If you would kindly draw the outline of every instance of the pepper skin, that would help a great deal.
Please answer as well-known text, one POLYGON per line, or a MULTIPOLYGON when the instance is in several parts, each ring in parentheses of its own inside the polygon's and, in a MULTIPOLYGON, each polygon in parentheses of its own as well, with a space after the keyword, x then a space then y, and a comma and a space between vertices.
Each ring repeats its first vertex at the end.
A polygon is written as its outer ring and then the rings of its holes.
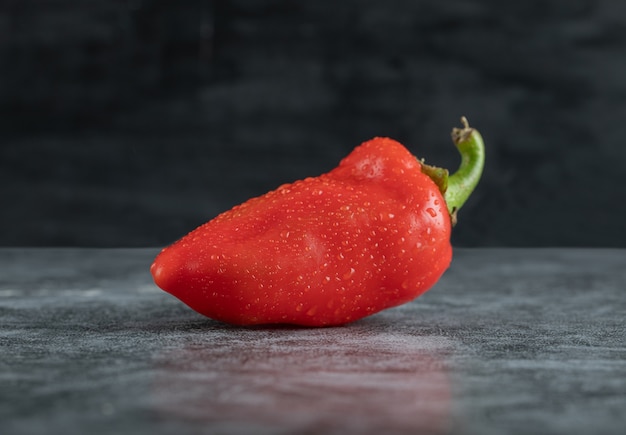
POLYGON ((288 324, 308 326, 342 325, 412 300, 433 286, 449 266, 452 256, 450 240, 452 225, 451 212, 439 186, 422 170, 425 166, 401 144, 389 138, 375 138, 357 147, 330 172, 284 185, 262 196, 254 198, 219 215, 160 252, 150 269, 155 283, 201 314, 233 325, 288 324))

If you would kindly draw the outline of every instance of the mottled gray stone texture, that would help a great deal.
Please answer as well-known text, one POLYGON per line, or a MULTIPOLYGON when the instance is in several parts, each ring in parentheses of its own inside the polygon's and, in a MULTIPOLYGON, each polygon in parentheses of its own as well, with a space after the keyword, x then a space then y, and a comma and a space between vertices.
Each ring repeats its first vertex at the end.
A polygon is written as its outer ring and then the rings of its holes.
POLYGON ((494 435, 508 434, 619 435, 626 425, 626 361, 625 316, 626 251, 605 249, 457 249, 451 268, 431 291, 413 302, 343 327, 312 329, 288 327, 235 328, 202 317, 153 285, 148 270, 156 249, 16 249, 0 248, 0 433, 8 435, 159 434, 461 434, 494 435))
POLYGON ((488 144, 487 165, 483 181, 461 215, 462 223, 454 233, 455 244, 468 247, 509 246, 626 247, 623 217, 626 213, 626 146, 626 2, 619 0, 554 0, 532 1, 475 0, 330 0, 308 1, 274 0, 63 0, 7 0, 0 3, 0 196, 6 205, 0 216, 2 246, 159 246, 170 242, 229 207, 285 183, 328 171, 357 144, 376 135, 396 138, 429 163, 454 169, 459 161, 448 135, 463 114, 483 133, 488 144))

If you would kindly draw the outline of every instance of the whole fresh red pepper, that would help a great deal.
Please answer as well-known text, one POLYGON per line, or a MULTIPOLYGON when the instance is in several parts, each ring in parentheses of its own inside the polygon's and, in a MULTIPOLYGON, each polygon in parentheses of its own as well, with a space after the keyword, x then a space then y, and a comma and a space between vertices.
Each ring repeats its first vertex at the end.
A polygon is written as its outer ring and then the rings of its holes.
POLYGON ((460 169, 449 178, 446 170, 428 166, 413 156, 403 145, 389 138, 374 138, 357 147, 330 172, 284 185, 262 196, 254 198, 219 215, 160 252, 151 267, 154 283, 203 315, 231 324, 246 325, 283 323, 310 326, 341 325, 413 300, 434 285, 450 264, 452 255, 450 236, 457 212, 478 182, 484 162, 484 149, 481 136, 462 119, 465 127, 453 130, 453 139, 462 156, 460 169))

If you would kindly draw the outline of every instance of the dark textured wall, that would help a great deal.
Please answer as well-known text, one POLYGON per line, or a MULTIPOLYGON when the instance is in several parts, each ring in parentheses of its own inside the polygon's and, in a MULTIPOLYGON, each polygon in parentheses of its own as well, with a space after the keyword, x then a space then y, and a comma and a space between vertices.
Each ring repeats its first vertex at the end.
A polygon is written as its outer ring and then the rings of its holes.
POLYGON ((377 134, 394 137, 432 164, 455 167, 459 161, 448 135, 463 114, 483 133, 488 147, 487 167, 480 188, 462 211, 453 242, 465 246, 625 246, 626 185, 626 2, 619 0, 551 0, 516 2, 493 0, 409 0, 275 1, 56 0, 7 0, 0 4, 0 149, 1 245, 43 245, 142 246, 167 244, 228 207, 289 181, 329 170, 357 144, 377 134))

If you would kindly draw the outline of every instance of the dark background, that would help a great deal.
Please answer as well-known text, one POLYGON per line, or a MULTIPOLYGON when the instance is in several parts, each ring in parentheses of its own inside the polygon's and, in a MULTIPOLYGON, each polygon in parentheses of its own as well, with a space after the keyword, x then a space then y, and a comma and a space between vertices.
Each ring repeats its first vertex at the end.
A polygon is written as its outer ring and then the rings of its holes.
POLYGON ((550 0, 515 2, 487 0, 198 1, 122 0, 5 0, 0 3, 0 246, 159 246, 170 242, 229 207, 290 181, 329 170, 357 144, 376 135, 393 136, 430 163, 455 168, 459 160, 448 134, 465 114, 487 142, 487 166, 480 187, 462 211, 453 241, 458 246, 626 246, 625 216, 626 206, 626 2, 621 0, 550 0))

